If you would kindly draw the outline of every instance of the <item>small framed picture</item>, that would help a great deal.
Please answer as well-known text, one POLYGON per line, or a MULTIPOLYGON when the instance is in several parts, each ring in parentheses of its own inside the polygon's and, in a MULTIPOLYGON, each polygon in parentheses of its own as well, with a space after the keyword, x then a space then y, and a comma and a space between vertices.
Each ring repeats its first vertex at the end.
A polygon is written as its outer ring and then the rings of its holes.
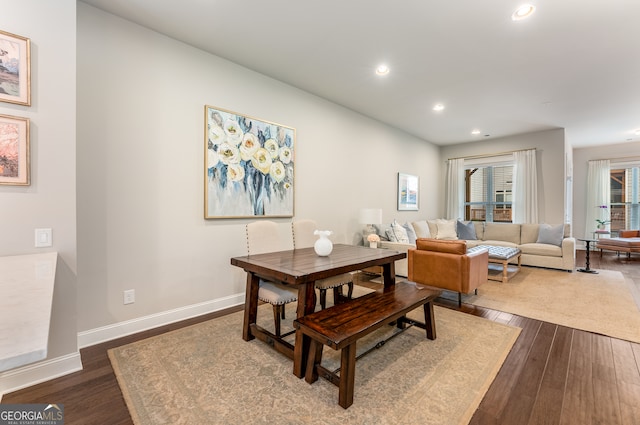
POLYGON ((418 176, 411 175, 402 173, 398 173, 398 211, 417 211, 419 208, 419 181, 418 176))
POLYGON ((29 119, 5 115, 0 115, 0 185, 30 185, 30 158, 29 135, 29 119))
POLYGON ((0 101, 5 102, 29 106, 31 105, 31 101, 30 86, 31 82, 30 69, 30 39, 6 32, 0 30, 0 101))

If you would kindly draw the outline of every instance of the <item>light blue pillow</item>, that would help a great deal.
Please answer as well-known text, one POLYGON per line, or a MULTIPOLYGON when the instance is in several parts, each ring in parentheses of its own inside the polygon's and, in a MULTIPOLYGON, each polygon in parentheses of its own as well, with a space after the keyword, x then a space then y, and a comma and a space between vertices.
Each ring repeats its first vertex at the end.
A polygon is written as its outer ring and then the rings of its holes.
POLYGON ((552 245, 561 246, 563 238, 564 230, 564 224, 554 226, 547 224, 540 224, 538 236, 537 243, 549 244, 552 245))
POLYGON ((406 230, 410 245, 411 244, 415 244, 416 242, 417 236, 411 224, 407 223, 406 223, 401 226, 406 230))
POLYGON ((471 221, 466 224, 458 220, 456 226, 457 233, 459 239, 468 240, 477 240, 477 237, 475 229, 474 223, 471 221))

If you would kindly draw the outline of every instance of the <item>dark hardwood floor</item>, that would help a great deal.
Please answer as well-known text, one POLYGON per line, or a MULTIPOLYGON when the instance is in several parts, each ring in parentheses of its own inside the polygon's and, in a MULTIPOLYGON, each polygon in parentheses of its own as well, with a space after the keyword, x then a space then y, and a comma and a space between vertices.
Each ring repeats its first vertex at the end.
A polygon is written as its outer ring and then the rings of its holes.
MULTIPOLYGON (((490 424, 523 425, 527 424, 632 425, 640 424, 640 345, 603 336, 474 306, 463 304, 460 311, 500 322, 512 324, 522 328, 521 334, 471 421, 473 425, 490 424)), ((86 348, 81 350, 84 370, 2 396, 2 403, 64 403, 66 425, 113 424, 133 424, 107 356, 108 349, 220 316, 241 308, 235 308, 229 311, 214 313, 86 348)), ((617 257, 615 253, 605 253, 601 260, 599 254, 591 253, 591 268, 618 270, 634 280, 636 287, 640 289, 640 255, 628 259, 624 256, 617 257)), ((456 301, 439 300, 439 305, 458 310, 456 301)), ((584 265, 584 251, 578 251, 577 266, 584 265)))

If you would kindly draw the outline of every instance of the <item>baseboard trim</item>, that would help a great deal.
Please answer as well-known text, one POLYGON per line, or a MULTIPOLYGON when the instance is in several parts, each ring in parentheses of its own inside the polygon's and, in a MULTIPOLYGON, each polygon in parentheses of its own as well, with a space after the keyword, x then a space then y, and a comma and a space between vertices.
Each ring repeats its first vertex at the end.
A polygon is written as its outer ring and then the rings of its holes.
MULTIPOLYGON (((44 361, 0 373, 0 402, 3 395, 12 392, 50 380, 81 370, 82 366, 80 351, 44 361)), ((50 400, 51 403, 59 402, 59 400, 50 400)))
POLYGON ((78 347, 83 348, 154 328, 228 308, 244 303, 245 293, 230 296, 166 311, 158 313, 81 332, 78 333, 78 347))

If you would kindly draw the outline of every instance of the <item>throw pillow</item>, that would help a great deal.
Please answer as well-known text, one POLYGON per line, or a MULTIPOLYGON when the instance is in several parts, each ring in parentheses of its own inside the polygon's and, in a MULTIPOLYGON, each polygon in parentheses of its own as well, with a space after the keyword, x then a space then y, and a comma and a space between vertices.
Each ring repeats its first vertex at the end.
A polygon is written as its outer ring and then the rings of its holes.
POLYGON ((458 220, 456 226, 457 228, 457 234, 459 239, 470 240, 477 240, 474 222, 470 221, 466 224, 458 220))
POLYGON ((415 244, 416 242, 417 236, 411 224, 407 223, 405 223, 402 227, 405 229, 407 234, 409 243, 411 244, 415 244))
POLYGON ((403 226, 398 223, 394 220, 391 224, 391 228, 393 235, 394 233, 395 240, 396 242, 403 243, 409 243, 409 239, 406 231, 403 226))
POLYGON ((563 245, 562 244, 564 229, 564 225, 562 224, 554 226, 547 224, 540 224, 539 232, 538 236, 537 243, 549 244, 559 246, 563 245))
POLYGON ((373 225, 376 230, 376 234, 380 237, 381 241, 388 241, 390 240, 387 235, 387 229, 384 228, 380 225, 375 224, 373 225))
POLYGON ((437 219, 436 224, 437 230, 436 239, 445 240, 457 240, 458 238, 456 230, 456 220, 451 220, 437 219))
POLYGON ((416 238, 431 238, 431 235, 428 224, 426 220, 420 220, 422 221, 413 222, 411 223, 416 235, 416 238))

